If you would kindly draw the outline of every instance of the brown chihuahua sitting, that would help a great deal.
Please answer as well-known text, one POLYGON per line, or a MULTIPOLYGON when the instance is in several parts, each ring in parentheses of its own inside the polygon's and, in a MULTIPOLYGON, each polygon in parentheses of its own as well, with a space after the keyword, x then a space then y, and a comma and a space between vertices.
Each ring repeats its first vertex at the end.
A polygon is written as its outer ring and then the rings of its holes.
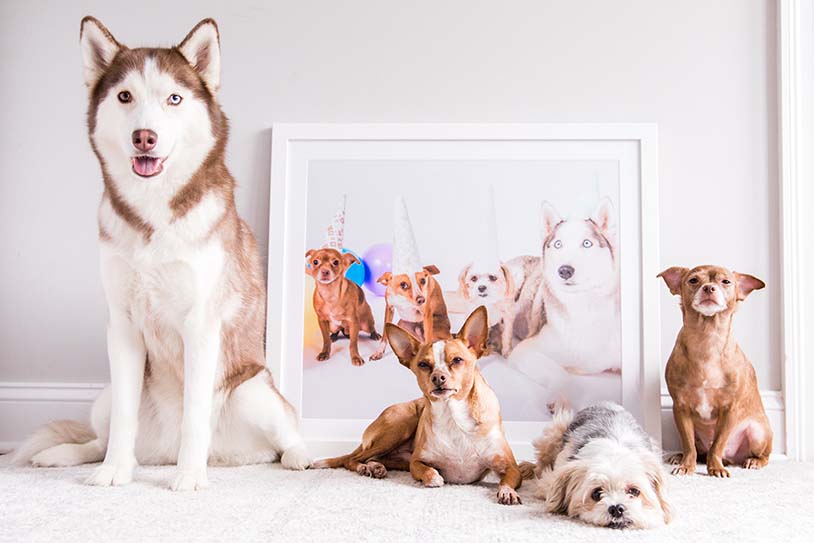
POLYGON ((345 272, 352 264, 360 262, 351 252, 343 254, 332 248, 310 249, 306 254, 307 263, 306 272, 314 278, 316 286, 313 296, 313 306, 318 318, 324 346, 317 357, 317 361, 326 361, 331 355, 331 343, 337 339, 340 332, 350 338, 350 356, 352 365, 360 366, 364 364, 364 359, 358 353, 358 335, 360 330, 368 333, 372 340, 378 340, 382 337, 376 332, 373 314, 361 288, 344 276, 345 272))
POLYGON ((765 285, 759 278, 710 265, 690 269, 673 266, 660 274, 673 295, 680 295, 684 323, 666 367, 666 382, 673 401, 673 414, 682 443, 683 453, 671 457, 670 462, 676 465, 672 474, 693 474, 697 460, 706 461, 708 474, 717 477, 730 477, 724 465, 738 465, 752 469, 762 468, 768 463, 773 435, 759 393, 754 368, 736 342, 732 332, 732 319, 739 305, 753 290, 762 289, 765 285))
POLYGON ((363 475, 379 478, 385 477, 388 469, 409 470, 413 478, 427 487, 438 487, 446 483, 467 484, 479 481, 491 470, 501 477, 497 494, 498 502, 507 505, 520 504, 516 489, 521 485, 521 476, 513 454, 504 435, 498 399, 481 375, 476 360, 485 352, 488 333, 487 311, 482 305, 470 315, 459 333, 452 338, 423 344, 407 332, 393 324, 386 324, 387 337, 400 362, 414 373, 423 394, 422 398, 388 407, 364 432, 361 445, 349 455, 318 461, 312 466, 319 468, 345 468, 363 475))

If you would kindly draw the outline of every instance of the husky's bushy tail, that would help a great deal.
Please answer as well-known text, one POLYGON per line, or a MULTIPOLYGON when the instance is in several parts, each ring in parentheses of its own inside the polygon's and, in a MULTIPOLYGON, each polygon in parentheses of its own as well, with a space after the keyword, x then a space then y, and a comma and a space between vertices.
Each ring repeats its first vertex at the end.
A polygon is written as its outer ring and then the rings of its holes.
POLYGON ((539 478, 544 470, 552 468, 557 457, 563 446, 563 437, 574 417, 572 410, 561 406, 554 412, 552 421, 545 429, 542 435, 532 443, 536 451, 537 463, 524 462, 519 465, 523 479, 539 478))
POLYGON ((77 421, 69 420, 63 420, 50 423, 37 430, 24 441, 12 456, 11 463, 18 466, 30 465, 43 466, 69 466, 92 462, 101 461, 104 456, 105 448, 101 447, 96 435, 88 425, 77 421))

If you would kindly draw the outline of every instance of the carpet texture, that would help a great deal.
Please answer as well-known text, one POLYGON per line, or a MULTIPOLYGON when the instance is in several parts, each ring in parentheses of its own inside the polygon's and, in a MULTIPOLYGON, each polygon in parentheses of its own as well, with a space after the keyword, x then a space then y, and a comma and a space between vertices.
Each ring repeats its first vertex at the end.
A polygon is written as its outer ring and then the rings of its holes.
POLYGON ((209 469, 210 487, 197 493, 173 493, 166 489, 173 473, 173 467, 138 467, 133 485, 116 488, 94 488, 80 484, 94 466, 60 469, 8 469, 0 456, 0 541, 9 542, 241 541, 310 542, 352 541, 357 542, 499 541, 512 542, 569 541, 592 542, 636 541, 715 542, 790 542, 814 540, 814 507, 810 501, 814 482, 814 465, 777 460, 760 472, 731 468, 732 479, 718 480, 705 476, 705 466, 699 466, 701 474, 690 477, 670 477, 670 495, 677 514, 674 521, 664 529, 644 532, 596 528, 544 513, 529 484, 520 489, 523 505, 510 507, 495 503, 495 484, 422 489, 405 473, 391 472, 385 480, 373 480, 342 470, 285 471, 278 464, 209 469))

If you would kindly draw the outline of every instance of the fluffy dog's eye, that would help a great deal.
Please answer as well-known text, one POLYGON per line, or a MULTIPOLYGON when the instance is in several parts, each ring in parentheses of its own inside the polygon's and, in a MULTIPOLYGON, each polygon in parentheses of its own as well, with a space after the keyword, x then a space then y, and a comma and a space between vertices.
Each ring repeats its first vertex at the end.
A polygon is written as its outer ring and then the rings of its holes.
POLYGON ((638 488, 634 487, 630 487, 627 491, 627 493, 633 497, 637 497, 640 495, 640 491, 638 488))
POLYGON ((122 103, 129 103, 132 101, 132 97, 130 93, 127 91, 120 91, 117 96, 118 100, 122 103))
POLYGON ((593 246, 593 242, 591 240, 585 239, 584 241, 583 239, 582 246, 585 248, 589 248, 593 246))
POLYGON ((167 98, 167 103, 170 105, 176 106, 180 104, 181 103, 183 99, 180 95, 176 94, 172 94, 167 98))
POLYGON ((497 277, 496 275, 489 275, 488 277, 490 282, 496 282, 498 278, 497 277))
POLYGON ((431 366, 430 365, 427 361, 421 361, 418 363, 418 367, 424 369, 430 369, 431 366))
POLYGON ((474 275, 470 277, 470 281, 474 283, 475 282, 477 282, 478 278, 478 276, 474 275))
POLYGON ((561 240, 557 240, 553 243, 553 247, 557 249, 563 248, 562 247, 562 242, 561 240))
POLYGON ((727 285, 731 284, 731 281, 727 279, 723 279, 722 282, 723 284, 727 285))
POLYGON ((592 491, 591 498, 592 499, 597 502, 601 500, 602 496, 602 489, 600 488, 596 488, 592 491))
POLYGON ((401 282, 400 285, 401 289, 406 290, 408 289, 409 285, 405 282, 401 282))
POLYGON ((452 360, 452 364, 456 365, 461 363, 464 360, 460 357, 454 357, 452 360))
POLYGON ((688 282, 691 284, 697 284, 699 280, 695 277, 691 278, 690 278, 688 282))

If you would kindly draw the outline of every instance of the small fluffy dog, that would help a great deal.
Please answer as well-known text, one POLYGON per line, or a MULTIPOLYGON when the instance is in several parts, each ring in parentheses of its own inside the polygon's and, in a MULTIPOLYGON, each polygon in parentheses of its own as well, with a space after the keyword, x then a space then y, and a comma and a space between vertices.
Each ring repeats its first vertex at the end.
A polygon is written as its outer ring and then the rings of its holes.
POLYGON ((459 285, 457 295, 468 313, 475 307, 482 305, 486 307, 489 315, 489 339, 487 345, 490 351, 497 352, 506 357, 511 349, 511 337, 505 337, 504 333, 512 334, 513 327, 504 323, 513 316, 514 290, 514 283, 512 275, 506 265, 502 264, 496 269, 475 269, 472 263, 463 268, 459 275, 458 281, 459 285))
POLYGON ((374 318, 370 307, 361 288, 345 277, 346 270, 355 263, 359 263, 357 257, 350 253, 343 254, 332 248, 310 249, 306 254, 307 263, 306 272, 314 278, 316 285, 313 297, 314 310, 318 318, 323 341, 322 351, 317 355, 317 361, 324 361, 330 358, 332 341, 336 340, 340 331, 349 337, 351 363, 356 366, 362 366, 365 362, 358 352, 358 337, 360 330, 368 333, 372 340, 378 340, 382 337, 376 332, 374 318))
POLYGON ((566 515, 599 526, 615 528, 653 528, 671 522, 672 509, 665 496, 665 484, 659 449, 638 424, 632 415, 618 404, 607 402, 583 409, 574 415, 568 409, 556 412, 552 423, 534 444, 537 451, 538 461, 536 467, 525 462, 521 468, 527 478, 533 468, 539 479, 540 496, 544 499, 548 512, 566 515))
MULTIPOLYGON (((540 333, 519 343, 509 358, 509 363, 536 380, 546 380, 548 373, 541 366, 540 359, 544 357, 554 361, 573 374, 594 374, 606 371, 619 371, 621 366, 621 347, 618 329, 620 320, 619 271, 612 204, 609 198, 603 198, 590 218, 579 220, 564 220, 548 201, 542 204, 543 238, 539 288, 533 293, 531 288, 522 289, 517 308, 526 307, 532 294, 530 330, 540 329, 540 333), (541 318, 545 318, 545 324, 540 328, 541 318)), ((536 282, 529 281, 529 287, 536 282)))
POLYGON ((740 304, 753 290, 762 289, 766 285, 760 279, 715 266, 700 266, 692 269, 671 267, 660 274, 672 294, 681 296, 683 323, 665 370, 667 387, 673 400, 673 414, 682 443, 682 454, 672 456, 670 462, 676 464, 672 474, 693 474, 697 460, 706 461, 708 474, 717 477, 730 477, 726 464, 737 464, 749 469, 763 468, 768 462, 772 447, 773 434, 760 397, 754 368, 735 340, 732 330, 733 317, 740 304))
POLYGON ((491 470, 500 477, 497 496, 499 503, 507 505, 520 504, 516 490, 521 484, 520 472, 504 434, 498 399, 479 371, 477 361, 484 352, 488 333, 486 309, 481 306, 468 317, 460 332, 452 338, 423 343, 394 324, 386 324, 387 337, 401 364, 412 371, 423 394, 422 398, 388 407, 365 431, 360 446, 349 455, 318 461, 313 466, 317 468, 345 468, 363 475, 378 478, 386 477, 387 469, 409 470, 415 480, 422 482, 426 487, 438 487, 446 483, 467 484, 479 481, 491 470))

